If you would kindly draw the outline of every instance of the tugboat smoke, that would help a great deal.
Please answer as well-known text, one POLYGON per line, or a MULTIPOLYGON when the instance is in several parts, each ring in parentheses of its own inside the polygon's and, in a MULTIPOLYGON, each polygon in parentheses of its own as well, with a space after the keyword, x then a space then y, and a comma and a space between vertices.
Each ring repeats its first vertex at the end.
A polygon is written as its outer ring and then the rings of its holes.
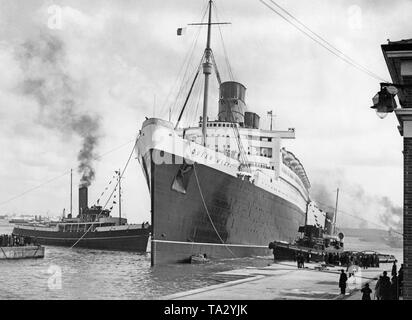
POLYGON ((34 98, 39 107, 39 112, 37 122, 50 129, 56 130, 67 136, 73 134, 77 135, 82 139, 81 148, 78 154, 78 171, 81 176, 80 187, 89 187, 95 176, 94 161, 97 157, 95 150, 99 142, 100 120, 97 116, 88 114, 84 105, 84 101, 87 85, 81 81, 73 78, 69 71, 64 43, 57 36, 45 33, 34 39, 27 40, 16 50, 16 56, 21 66, 23 78, 19 89, 25 95, 34 98))
MULTIPOLYGON (((338 213, 340 223, 346 227, 373 228, 378 225, 388 227, 386 228, 401 231, 403 227, 403 212, 402 207, 396 205, 386 196, 381 197, 368 194, 360 185, 352 185, 346 179, 344 185, 352 187, 346 189, 343 197, 341 197, 338 213), (352 215, 347 217, 346 212, 352 215)), ((336 194, 333 193, 333 188, 329 185, 318 183, 313 183, 311 190, 311 194, 314 200, 318 202, 319 207, 324 210, 333 213, 336 194)))

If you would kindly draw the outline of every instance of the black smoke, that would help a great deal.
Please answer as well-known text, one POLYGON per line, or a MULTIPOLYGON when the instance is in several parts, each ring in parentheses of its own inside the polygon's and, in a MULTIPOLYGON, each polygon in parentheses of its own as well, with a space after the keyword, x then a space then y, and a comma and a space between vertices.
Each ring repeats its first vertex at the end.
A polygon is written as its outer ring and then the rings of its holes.
POLYGON ((43 33, 34 39, 26 40, 16 51, 16 56, 21 66, 23 77, 19 89, 25 95, 34 98, 39 107, 38 122, 45 127, 70 135, 74 133, 82 139, 82 145, 78 155, 78 171, 81 176, 80 186, 89 186, 95 177, 94 161, 97 157, 96 148, 99 142, 100 119, 95 115, 89 113, 84 104, 84 100, 87 95, 87 83, 74 78, 70 73, 65 44, 60 38, 53 34, 43 33))

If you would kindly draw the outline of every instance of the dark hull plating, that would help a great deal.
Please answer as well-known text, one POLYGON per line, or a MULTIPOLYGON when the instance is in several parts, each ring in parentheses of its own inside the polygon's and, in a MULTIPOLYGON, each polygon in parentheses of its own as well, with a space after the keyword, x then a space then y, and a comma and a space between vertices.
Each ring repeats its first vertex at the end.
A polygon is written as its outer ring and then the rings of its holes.
MULTIPOLYGON (((127 251, 146 252, 149 235, 149 229, 135 229, 131 230, 102 231, 88 232, 76 245, 76 247, 88 248, 93 249, 112 250, 127 251)), ((17 226, 13 230, 13 234, 21 236, 36 238, 37 243, 44 245, 63 246, 73 246, 79 238, 80 238, 84 235, 84 231, 78 232, 58 232, 24 229, 17 226)))
POLYGON ((152 264, 170 263, 187 261, 192 254, 207 254, 208 258, 229 258, 250 256, 271 255, 268 246, 269 242, 276 240, 289 241, 295 240, 299 226, 305 222, 305 213, 295 205, 248 182, 204 165, 196 164, 185 177, 187 184, 185 194, 177 192, 172 189, 172 184, 181 166, 182 160, 173 158, 175 164, 155 164, 147 158, 143 167, 150 182, 151 191, 153 236, 152 241, 152 264), (205 202, 206 209, 201 196, 201 191, 205 202), (195 172, 197 175, 200 187, 197 182, 195 172))

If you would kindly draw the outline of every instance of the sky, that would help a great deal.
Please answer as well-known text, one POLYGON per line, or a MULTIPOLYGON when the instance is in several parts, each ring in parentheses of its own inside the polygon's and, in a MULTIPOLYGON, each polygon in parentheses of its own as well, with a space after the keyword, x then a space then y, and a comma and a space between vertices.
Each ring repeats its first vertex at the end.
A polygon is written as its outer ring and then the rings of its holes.
MULTIPOLYGON (((0 214, 36 214, 57 216, 70 206, 70 168, 74 170, 74 185, 80 184, 78 153, 85 148, 89 152, 86 165, 92 167, 95 175, 89 190, 89 202, 104 201, 110 191, 114 171, 124 167, 145 116, 167 118, 170 110, 174 122, 186 90, 178 96, 180 82, 187 84, 202 55, 206 39, 205 28, 186 25, 201 20, 207 0, 142 1, 122 0, 63 0, 59 1, 25 0, 20 1, 0 0, 0 214), (176 36, 177 27, 186 27, 184 36, 176 36)), ((336 191, 339 187, 339 209, 338 224, 347 227, 386 227, 398 224, 402 202, 402 139, 397 129, 397 120, 393 114, 381 121, 370 108, 372 99, 379 89, 379 81, 342 61, 301 33, 257 0, 215 0, 219 20, 232 22, 220 28, 224 42, 223 47, 218 27, 213 27, 212 46, 223 81, 230 79, 224 53, 226 49, 234 79, 247 87, 246 101, 249 109, 260 114, 262 128, 269 128, 267 110, 275 110, 275 129, 296 128, 296 139, 285 144, 302 162, 312 184, 312 197, 328 206, 334 206, 336 191)), ((309 1, 277 0, 278 4, 347 55, 382 78, 391 80, 379 45, 392 41, 411 38, 411 22, 412 2, 407 0, 386 1, 382 0, 313 0, 309 1)), ((122 213, 132 222, 150 221, 149 193, 139 164, 134 154, 124 175, 122 213)), ((192 100, 183 119, 183 125, 194 124, 200 113, 199 104, 192 100)), ((213 119, 217 114, 217 81, 212 81, 209 114, 213 119)), ((77 191, 74 187, 74 212, 77 212, 77 191)), ((200 86, 193 91, 197 97, 200 86)))

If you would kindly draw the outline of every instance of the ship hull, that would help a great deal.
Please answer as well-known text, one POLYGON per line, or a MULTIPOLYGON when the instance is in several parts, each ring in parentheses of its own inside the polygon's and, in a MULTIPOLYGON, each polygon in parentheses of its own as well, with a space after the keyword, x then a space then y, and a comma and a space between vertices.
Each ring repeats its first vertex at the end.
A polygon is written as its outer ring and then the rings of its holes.
POLYGON ((26 228, 17 226, 13 230, 14 235, 34 238, 38 244, 45 245, 70 247, 76 244, 76 247, 106 250, 131 251, 138 252, 146 252, 149 236, 149 229, 143 229, 122 230, 102 231, 95 231, 84 234, 84 231, 78 232, 68 232, 50 231, 26 228), (81 241, 77 241, 82 237, 81 241))
POLYGON ((270 241, 291 241, 295 240, 299 226, 305 222, 305 213, 296 205, 247 181, 220 171, 207 165, 196 163, 185 169, 186 173, 182 180, 185 187, 182 193, 171 188, 185 160, 175 155, 169 155, 173 164, 156 164, 152 159, 155 152, 165 152, 151 149, 150 156, 145 156, 143 168, 147 177, 150 181, 152 209, 152 265, 181 262, 188 261, 193 254, 206 254, 210 259, 235 258, 253 256, 266 256, 272 254, 268 247, 270 241))

